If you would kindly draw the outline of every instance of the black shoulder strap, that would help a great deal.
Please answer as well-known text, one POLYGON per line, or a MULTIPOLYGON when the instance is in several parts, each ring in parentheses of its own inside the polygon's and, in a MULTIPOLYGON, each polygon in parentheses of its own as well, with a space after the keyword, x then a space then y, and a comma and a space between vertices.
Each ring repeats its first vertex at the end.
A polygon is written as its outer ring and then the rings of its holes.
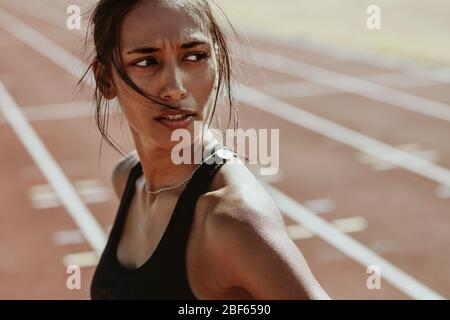
MULTIPOLYGON (((218 150, 223 150, 223 146, 213 151, 211 157, 203 162, 187 185, 180 197, 175 208, 173 218, 174 220, 172 225, 174 233, 183 238, 176 242, 181 245, 185 245, 187 242, 192 224, 197 201, 200 196, 207 191, 209 186, 212 181, 215 174, 228 159, 228 154, 226 157, 218 150)), ((239 156, 235 153, 228 151, 231 156, 239 156)))
POLYGON ((113 224, 113 228, 110 233, 115 237, 118 230, 122 229, 122 225, 124 222, 124 217, 129 208, 130 202, 135 191, 135 185, 136 179, 141 175, 142 169, 140 161, 138 161, 131 169, 128 176, 126 184, 121 197, 119 207, 113 224))

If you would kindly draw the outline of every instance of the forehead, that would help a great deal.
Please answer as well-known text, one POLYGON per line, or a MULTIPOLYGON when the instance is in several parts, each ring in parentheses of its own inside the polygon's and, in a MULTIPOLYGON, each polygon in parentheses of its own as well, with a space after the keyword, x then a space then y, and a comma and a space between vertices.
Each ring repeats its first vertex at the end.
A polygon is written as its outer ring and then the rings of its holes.
POLYGON ((160 47, 166 40, 175 43, 185 43, 193 38, 208 41, 209 37, 203 21, 188 5, 188 1, 160 0, 146 0, 139 2, 125 17, 121 29, 121 47, 125 48, 137 46, 144 44, 150 44, 160 47))

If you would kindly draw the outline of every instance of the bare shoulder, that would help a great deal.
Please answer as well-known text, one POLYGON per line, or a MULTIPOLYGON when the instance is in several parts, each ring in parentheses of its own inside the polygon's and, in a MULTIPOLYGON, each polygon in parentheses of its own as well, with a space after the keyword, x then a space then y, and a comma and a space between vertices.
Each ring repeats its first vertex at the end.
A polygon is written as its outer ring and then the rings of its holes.
POLYGON ((270 223, 284 229, 284 222, 277 206, 275 202, 249 167, 250 166, 239 159, 234 162, 226 162, 217 173, 212 181, 211 188, 215 199, 214 204, 208 215, 208 223, 213 225, 217 223, 221 224, 224 220, 235 221, 241 223, 247 223, 255 227, 260 223, 270 223))
POLYGON ((122 195, 127 180, 131 169, 139 160, 138 154, 135 149, 134 151, 130 152, 127 156, 116 163, 113 169, 112 176, 112 183, 116 196, 120 199, 122 195))
POLYGON ((214 205, 209 207, 205 221, 205 237, 207 252, 215 277, 222 288, 241 288, 248 292, 254 299, 327 299, 328 297, 316 280, 298 248, 288 235, 279 209, 275 202, 249 168, 243 162, 235 164, 225 164, 218 174, 215 187, 219 188, 212 192, 216 198, 214 205))

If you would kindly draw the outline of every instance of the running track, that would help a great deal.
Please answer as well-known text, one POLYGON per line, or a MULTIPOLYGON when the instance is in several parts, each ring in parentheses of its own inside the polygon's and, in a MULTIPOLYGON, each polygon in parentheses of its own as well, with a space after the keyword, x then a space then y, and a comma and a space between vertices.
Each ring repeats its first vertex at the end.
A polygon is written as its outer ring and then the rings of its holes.
MULTIPOLYGON (((437 299, 450 297, 450 231, 450 72, 448 68, 432 68, 380 58, 366 58, 301 42, 290 43, 264 37, 249 31, 248 51, 253 61, 243 60, 244 69, 237 95, 241 102, 239 109, 242 128, 280 128, 280 174, 264 179, 285 217, 289 232, 305 256, 315 275, 331 297, 338 299, 437 299), (379 265, 382 277, 381 289, 369 290, 366 285, 368 265, 379 265)), ((65 28, 66 9, 69 4, 82 4, 90 1, 18 1, 0 0, 0 138, 3 148, 0 158, 0 299, 88 299, 90 282, 96 262, 96 252, 100 252, 118 205, 110 180, 112 167, 120 156, 104 144, 98 158, 99 141, 88 94, 78 94, 75 87, 81 68, 81 34, 65 28), (66 265, 81 265, 81 290, 67 290, 66 285, 66 265)), ((113 115, 110 121, 110 133, 119 144, 129 150, 132 145, 125 126, 113 115)))

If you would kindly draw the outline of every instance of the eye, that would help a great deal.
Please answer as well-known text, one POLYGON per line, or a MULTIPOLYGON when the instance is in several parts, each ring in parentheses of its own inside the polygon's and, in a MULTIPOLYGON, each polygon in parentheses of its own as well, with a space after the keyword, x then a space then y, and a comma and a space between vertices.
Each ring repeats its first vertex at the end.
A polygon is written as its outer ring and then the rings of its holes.
POLYGON ((194 53, 196 54, 192 54, 186 57, 185 60, 189 61, 194 62, 200 61, 205 59, 208 58, 208 54, 204 53, 194 53))
POLYGON ((148 57, 133 64, 136 66, 143 68, 148 67, 152 65, 156 65, 157 64, 156 60, 152 57, 148 57))

